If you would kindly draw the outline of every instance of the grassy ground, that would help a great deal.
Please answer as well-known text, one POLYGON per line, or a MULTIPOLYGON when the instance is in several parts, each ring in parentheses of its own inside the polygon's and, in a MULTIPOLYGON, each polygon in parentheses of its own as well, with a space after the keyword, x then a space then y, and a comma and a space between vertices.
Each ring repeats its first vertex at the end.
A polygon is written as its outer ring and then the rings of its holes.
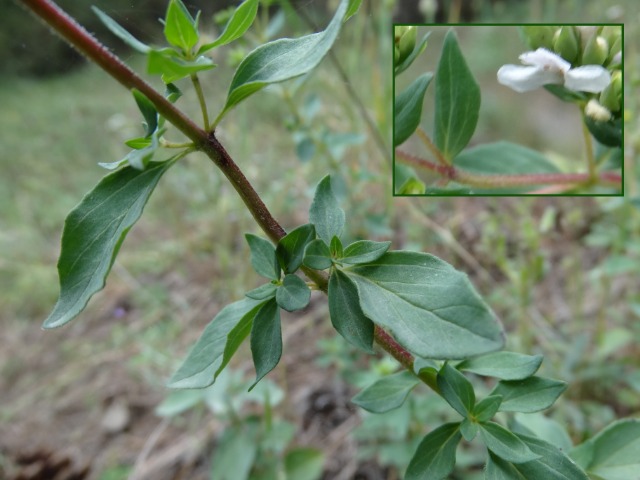
MULTIPOLYGON (((45 333, 39 328, 58 295, 55 265, 64 216, 105 172, 95 164, 117 160, 127 152, 121 142, 140 131, 138 112, 128 93, 91 66, 62 77, 42 81, 3 79, 0 90, 0 250, 0 396, 0 476, 17 471, 19 462, 37 464, 68 458, 76 471, 89 464, 92 479, 120 479, 154 466, 153 478, 207 478, 217 438, 230 423, 228 417, 210 414, 203 405, 167 421, 153 412, 167 394, 163 384, 215 312, 259 281, 247 265, 248 252, 242 234, 257 231, 238 198, 204 156, 189 158, 167 175, 124 244, 104 291, 96 296, 81 317, 64 329, 45 333)), ((575 441, 593 433, 613 418, 640 413, 639 349, 632 339, 639 337, 640 298, 638 285, 640 218, 638 208, 620 199, 391 199, 389 160, 381 157, 370 137, 331 167, 323 155, 301 164, 286 125, 291 113, 275 92, 263 92, 237 109, 221 127, 220 138, 286 228, 304 222, 313 186, 329 168, 345 182, 344 200, 351 235, 393 240, 394 247, 430 251, 466 271, 505 323, 511 350, 545 353, 544 374, 572 382, 568 392, 550 414, 568 428, 575 441)), ((407 451, 416 432, 389 434, 389 426, 355 414, 348 401, 369 370, 380 375, 395 367, 380 356, 363 360, 331 333, 324 298, 314 296, 311 307, 300 316, 285 318, 285 361, 269 376, 288 394, 272 415, 295 424, 297 443, 326 449, 325 478, 396 478, 393 469, 385 469, 407 451)), ((391 95, 383 44, 374 27, 376 16, 360 15, 341 40, 338 55, 376 121, 388 132, 391 95)), ((311 128, 367 133, 330 65, 327 61, 295 96, 300 104, 311 91, 319 95, 322 107, 311 128)), ((222 69, 203 84, 213 110, 220 106, 230 74, 222 69)), ((482 460, 470 448, 456 478, 469 479, 480 473, 482 460)), ((247 349, 233 364, 235 370, 252 375, 247 349)), ((417 396, 427 409, 435 419, 439 410, 425 390, 417 396)), ((635 162, 636 130, 629 130, 628 162, 635 162)), ((592 3, 574 18, 599 20, 592 3)), ((189 95, 180 102, 194 112, 195 100, 189 95)), ((637 78, 637 58, 632 56, 630 78, 637 78)), ((629 192, 638 192, 636 178, 628 176, 629 192)), ((253 403, 246 412, 262 411, 253 403)), ((636 104, 626 106, 637 116, 636 104)))

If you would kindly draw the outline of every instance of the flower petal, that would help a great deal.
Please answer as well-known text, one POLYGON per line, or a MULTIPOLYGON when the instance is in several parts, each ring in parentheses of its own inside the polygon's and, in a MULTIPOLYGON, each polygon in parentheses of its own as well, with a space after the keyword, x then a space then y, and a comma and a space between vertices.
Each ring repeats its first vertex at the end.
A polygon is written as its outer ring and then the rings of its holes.
POLYGON ((518 92, 523 92, 533 90, 547 84, 563 84, 563 75, 556 71, 545 70, 535 66, 504 65, 499 70, 497 74, 498 82, 518 92))
POLYGON ((575 91, 582 91, 594 93, 600 92, 610 84, 611 80, 611 76, 608 70, 601 66, 597 65, 586 65, 569 70, 565 75, 565 87, 575 91))
POLYGON ((558 55, 544 48, 539 48, 535 51, 531 52, 526 52, 520 55, 519 58, 523 64, 537 66, 545 69, 546 70, 553 70, 560 71, 564 73, 570 69, 571 64, 558 55))

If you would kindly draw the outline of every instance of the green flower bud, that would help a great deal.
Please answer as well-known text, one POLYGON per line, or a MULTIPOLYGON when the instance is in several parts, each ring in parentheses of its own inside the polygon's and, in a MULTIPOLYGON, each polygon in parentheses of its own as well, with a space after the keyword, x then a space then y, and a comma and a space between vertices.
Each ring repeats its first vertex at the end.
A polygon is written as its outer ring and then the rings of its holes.
POLYGON ((555 31, 553 27, 541 25, 530 25, 532 26, 525 25, 520 28, 523 37, 529 47, 534 50, 538 48, 545 48, 549 50, 553 50, 553 40, 555 31))
POLYGON ((599 98, 600 104, 612 112, 620 112, 622 95, 622 75, 620 70, 613 72, 611 82, 601 93, 599 98))
POLYGON ((614 42, 609 51, 609 54, 607 58, 607 64, 612 62, 614 57, 616 56, 616 54, 620 53, 622 49, 622 38, 618 37, 616 41, 614 42))
POLYGON ((621 38, 621 26, 616 26, 608 25, 604 26, 600 34, 600 35, 606 39, 609 45, 613 45, 617 40, 621 38))
POLYGON ((580 44, 580 40, 578 30, 573 26, 563 26, 558 30, 554 36, 554 51, 566 60, 573 64, 577 60, 580 44))
POLYGON ((604 37, 593 34, 588 40, 582 56, 582 65, 602 65, 607 59, 609 52, 609 46, 607 41, 604 37))
POLYGON ((399 51, 399 57, 395 63, 400 63, 409 56, 414 49, 416 44, 417 34, 417 28, 414 26, 397 26, 394 31, 395 43, 399 51))

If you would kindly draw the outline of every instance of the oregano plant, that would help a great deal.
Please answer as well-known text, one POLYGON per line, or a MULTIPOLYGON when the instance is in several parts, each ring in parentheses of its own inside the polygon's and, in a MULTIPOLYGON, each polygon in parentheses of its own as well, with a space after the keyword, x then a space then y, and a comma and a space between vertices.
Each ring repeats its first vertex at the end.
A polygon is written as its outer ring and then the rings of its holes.
MULTIPOLYGON (((481 105, 481 89, 466 61, 454 29, 446 33, 436 71, 421 73, 403 90, 396 94, 394 105, 395 193, 402 195, 420 194, 439 195, 510 194, 621 194, 622 122, 622 25, 578 26, 525 25, 520 28, 521 37, 530 50, 519 56, 522 65, 505 64, 497 72, 497 82, 520 93, 527 92, 543 87, 560 101, 578 108, 581 117, 584 145, 584 167, 577 171, 564 170, 544 154, 507 140, 466 148, 477 127, 481 105), (414 134, 425 147, 426 155, 415 154, 400 146, 414 134), (433 112, 422 112, 428 86, 434 82, 435 87, 433 112), (426 114, 433 115, 433 136, 422 128, 421 121, 426 114), (429 186, 417 175, 414 168, 435 175, 437 179, 429 186)), ((406 71, 425 50, 431 30, 418 43, 416 35, 417 25, 397 25, 394 30, 394 73, 396 77, 406 71)), ((501 26, 483 26, 501 35, 510 35, 501 26)))
MULTIPOLYGON (((250 52, 236 68, 221 112, 210 118, 200 75, 217 67, 206 53, 243 36, 254 20, 259 1, 246 0, 236 8, 222 34, 211 43, 201 43, 199 14, 193 15, 181 0, 169 0, 163 24, 167 46, 155 47, 140 42, 101 10, 94 11, 113 33, 147 58, 147 73, 160 75, 166 86, 162 94, 154 89, 49 0, 21 0, 23 4, 132 93, 144 121, 144 135, 126 141, 131 150, 122 160, 102 165, 111 171, 74 208, 65 221, 59 263, 60 295, 43 328, 61 327, 79 315, 96 292, 100 291, 129 230, 133 227, 161 178, 194 151, 204 152, 228 179, 267 238, 247 233, 251 266, 265 281, 219 311, 169 381, 169 388, 203 388, 214 384, 244 341, 249 342, 255 370, 253 388, 277 366, 283 355, 281 311, 296 312, 308 306, 312 289, 327 293, 331 325, 350 344, 367 355, 380 348, 397 360, 402 370, 380 379, 356 395, 352 402, 371 412, 382 413, 401 407, 414 388, 423 384, 445 400, 457 420, 439 425, 430 425, 406 469, 405 479, 439 479, 448 477, 456 465, 456 450, 461 442, 479 442, 487 449, 485 479, 550 479, 622 478, 608 473, 627 471, 640 437, 640 421, 621 420, 567 453, 513 421, 514 413, 531 413, 549 408, 568 386, 562 381, 537 375, 543 357, 504 351, 505 333, 495 314, 472 285, 467 276, 436 256, 424 252, 392 250, 390 242, 349 239, 346 215, 334 193, 331 174, 318 181, 306 222, 285 232, 216 136, 216 129, 231 108, 266 86, 310 73, 333 46, 346 21, 359 10, 360 0, 341 0, 325 30, 302 37, 270 41, 250 52), (175 106, 182 92, 175 82, 189 80, 199 101, 202 118, 200 126, 175 106), (469 376, 483 376, 493 387, 487 395, 477 393, 469 376), (613 451, 609 440, 617 435, 636 446, 623 452, 613 451), (189 139, 181 143, 169 140, 171 124, 189 139), (158 151, 176 152, 167 157, 158 151)), ((471 117, 461 118, 441 104, 441 122, 436 131, 436 145, 446 158, 453 158, 463 149, 472 132, 476 90, 460 89, 471 117), (457 132, 447 129, 455 123, 457 132)), ((416 47, 395 55, 400 70, 424 48, 426 38, 416 47)), ((456 72, 446 72, 446 63, 438 75, 465 81, 465 71, 459 64, 456 72)), ((455 38, 449 37, 447 51, 454 62, 461 59, 455 38)), ((427 75, 412 89, 422 95, 431 78, 427 75)), ((460 88, 452 83, 439 88, 460 88)))

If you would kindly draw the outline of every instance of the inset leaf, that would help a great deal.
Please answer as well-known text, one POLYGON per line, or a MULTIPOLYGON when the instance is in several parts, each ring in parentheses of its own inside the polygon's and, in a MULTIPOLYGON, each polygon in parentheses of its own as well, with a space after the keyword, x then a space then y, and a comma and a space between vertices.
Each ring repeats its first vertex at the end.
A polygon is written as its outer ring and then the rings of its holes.
POLYGON ((182 49, 186 54, 198 43, 199 37, 197 27, 197 22, 193 18, 181 0, 170 0, 165 18, 164 26, 164 34, 167 41, 172 45, 182 49))
POLYGON ((543 155, 536 151, 513 143, 501 141, 496 143, 485 144, 466 150, 454 159, 454 165, 472 173, 483 174, 502 174, 547 173, 558 173, 559 169, 543 155))
POLYGON ((150 74, 161 74, 162 79, 165 84, 169 84, 198 72, 211 69, 217 66, 208 57, 200 56, 193 60, 185 60, 165 50, 150 50, 148 54, 147 72, 150 74))
POLYGON ((454 469, 456 457, 456 448, 461 438, 460 427, 460 423, 448 423, 437 428, 424 437, 417 449, 407 469, 405 476, 405 480, 445 480, 454 469))
POLYGON ((339 32, 349 4, 348 0, 342 0, 332 20, 324 31, 308 35, 295 39, 279 39, 260 46, 253 51, 240 63, 231 82, 225 105, 215 123, 219 121, 227 111, 247 97, 263 88, 267 85, 291 79, 307 73, 317 66, 332 46, 339 32))
POLYGON ((501 395, 503 398, 499 411, 531 413, 549 408, 564 391, 567 387, 566 382, 551 379, 543 377, 533 376, 523 380, 515 381, 500 381, 492 391, 490 395, 501 395))
POLYGON ((318 270, 323 270, 329 268, 332 264, 331 253, 328 247, 324 241, 320 239, 317 239, 310 242, 306 247, 304 253, 303 264, 308 267, 318 270))
POLYGON ((429 36, 430 36, 431 32, 427 32, 414 48, 414 49, 402 62, 395 66, 394 71, 394 75, 398 75, 407 69, 425 49, 427 45, 427 41, 429 36))
POLYGON ((343 270, 357 286, 362 310, 367 317, 393 335, 398 342, 416 356, 434 359, 453 359, 482 354, 501 348, 504 340, 501 326, 493 313, 477 293, 465 275, 437 257, 419 252, 395 251, 387 253, 371 264, 347 268, 343 270))
POLYGON ((419 383, 418 378, 410 372, 406 371, 402 371, 385 377, 377 381, 353 397, 351 401, 366 410, 375 413, 383 413, 398 408, 403 404, 411 390, 419 383))
POLYGON ((146 137, 149 137, 154 133, 158 126, 158 113, 152 102, 140 91, 134 88, 132 91, 134 98, 145 120, 146 137))
POLYGON ((360 306, 357 289, 348 276, 338 269, 334 269, 331 274, 329 281, 328 293, 330 317, 333 326, 349 343, 369 353, 373 353, 372 345, 374 334, 374 323, 364 315, 360 306))
POLYGON ((405 90, 395 97, 394 106, 394 126, 393 130, 394 146, 398 146, 406 141, 416 130, 420 123, 425 92, 433 77, 432 73, 425 73, 412 82, 405 90))
POLYGON ((543 355, 530 356, 512 352, 501 351, 465 360, 457 365, 457 369, 471 372, 479 375, 496 377, 505 380, 520 380, 532 376, 539 368, 543 360, 543 355))
POLYGON ((122 40, 133 49, 141 53, 148 53, 151 49, 150 47, 138 40, 114 20, 95 6, 90 7, 101 21, 111 32, 122 40))
POLYGON ((272 299, 265 303, 255 315, 251 331, 251 350, 256 371, 256 379, 249 389, 250 390, 254 388, 260 380, 278 364, 282 353, 282 342, 280 313, 277 302, 272 299))
POLYGON ((207 326, 197 342, 193 347, 180 367, 170 380, 168 386, 172 388, 204 388, 210 386, 214 381, 214 377, 223 360, 223 356, 228 336, 235 326, 247 315, 251 313, 256 314, 264 302, 244 297, 242 300, 232 303, 221 310, 207 326))
POLYGON ((391 241, 379 242, 364 240, 351 243, 344 251, 341 259, 342 263, 351 264, 363 264, 373 262, 385 254, 391 244, 391 241))
POLYGON ((513 433, 493 421, 480 424, 480 433, 483 442, 491 452, 505 460, 514 463, 522 463, 531 461, 539 458, 539 455, 533 453, 525 443, 513 433))
POLYGON ((596 435, 572 450, 569 455, 590 474, 595 478, 606 480, 624 480, 637 478, 640 471, 640 419, 623 419, 614 422, 602 430, 596 435))
POLYGON ((58 264, 58 271, 60 283, 60 295, 52 312, 42 326, 47 329, 61 326, 73 319, 83 310, 92 296, 104 287, 107 275, 128 232, 139 218, 150 196, 163 174, 174 164, 176 160, 169 160, 141 171, 128 166, 107 175, 98 184, 69 214, 66 219, 61 242, 61 252, 58 264))
POLYGON ((486 397, 478 402, 473 409, 473 415, 478 422, 485 422, 493 418, 499 409, 502 399, 501 395, 492 395, 487 397, 486 397))
POLYGON ((249 28, 252 24, 256 16, 258 8, 259 0, 247 0, 238 6, 229 20, 222 33, 215 41, 201 46, 198 51, 198 54, 201 54, 216 47, 227 44, 241 37, 249 28))
POLYGON ((251 263, 255 271, 260 275, 269 279, 276 280, 280 280, 280 267, 276 255, 275 248, 272 243, 267 240, 252 234, 244 234, 249 245, 251 254, 251 263))
POLYGON ((293 273, 299 268, 302 263, 306 246, 315 238, 315 231, 314 226, 310 224, 306 224, 296 228, 287 234, 285 237, 281 238, 276 248, 276 253, 278 261, 280 265, 286 274, 293 273))
POLYGON ((316 189, 314 197, 309 212, 309 221, 314 225, 317 236, 323 240, 329 246, 334 236, 340 237, 345 224, 345 213, 340 207, 331 187, 331 177, 328 175, 321 180, 316 189))
POLYGON ((455 33, 451 30, 446 35, 436 74, 435 115, 435 127, 434 140, 436 145, 447 159, 452 159, 467 145, 475 130, 478 119, 481 99, 481 95, 479 87, 467 65, 458 44, 455 33))
POLYGON ((285 310, 291 312, 303 309, 309 304, 310 298, 310 289, 300 277, 292 274, 287 274, 284 278, 281 286, 279 286, 276 292, 276 300, 279 306, 285 310))
POLYGON ((473 387, 463 374, 446 362, 438 373, 437 380, 437 384, 444 399, 461 415, 466 418, 473 409, 475 402, 475 393, 473 387))

